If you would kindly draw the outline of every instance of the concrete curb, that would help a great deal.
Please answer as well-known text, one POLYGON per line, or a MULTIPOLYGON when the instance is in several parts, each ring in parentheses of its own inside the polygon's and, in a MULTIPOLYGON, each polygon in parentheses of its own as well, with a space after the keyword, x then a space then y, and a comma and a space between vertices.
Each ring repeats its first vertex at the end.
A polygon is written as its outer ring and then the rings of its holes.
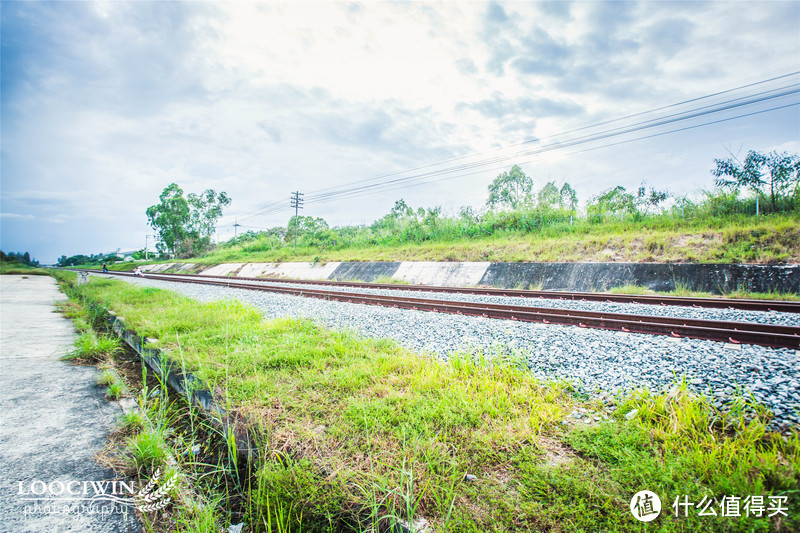
POLYGON ((204 382, 190 372, 184 372, 178 363, 169 359, 167 351, 148 347, 153 341, 139 336, 134 332, 126 327, 125 320, 109 310, 105 318, 111 330, 131 348, 135 351, 153 372, 191 405, 197 407, 216 428, 226 435, 233 435, 239 457, 251 463, 257 456, 257 448, 254 444, 250 432, 225 409, 217 403, 212 392, 207 389, 204 382))
MULTIPOLYGON (((250 433, 241 425, 231 420, 228 412, 216 403, 212 394, 197 377, 190 373, 181 371, 176 362, 168 358, 165 351, 145 346, 152 342, 137 335, 126 327, 124 319, 108 310, 106 319, 114 333, 136 352, 143 361, 179 394, 185 399, 202 410, 207 418, 219 429, 225 432, 232 430, 240 458, 252 462, 257 456, 257 449, 254 445, 250 433)), ((399 533, 433 533, 433 529, 426 519, 417 519, 411 524, 404 520, 398 520, 391 530, 399 533)), ((127 408, 132 409, 129 402, 127 408)))
MULTIPOLYGON (((126 327, 125 319, 108 310, 105 318, 113 332, 138 354, 140 358, 176 392, 193 405, 197 406, 216 427, 227 434, 230 430, 234 437, 239 457, 252 463, 257 457, 257 449, 250 434, 245 427, 233 420, 227 411, 216 403, 212 393, 206 388, 204 383, 190 372, 183 372, 175 361, 168 358, 167 351, 148 347, 154 340, 141 337, 126 327)), ((392 530, 398 533, 435 533, 427 519, 422 518, 410 523, 400 519, 393 525, 392 530)), ((119 402, 123 410, 137 408, 128 401, 124 406, 119 402)))

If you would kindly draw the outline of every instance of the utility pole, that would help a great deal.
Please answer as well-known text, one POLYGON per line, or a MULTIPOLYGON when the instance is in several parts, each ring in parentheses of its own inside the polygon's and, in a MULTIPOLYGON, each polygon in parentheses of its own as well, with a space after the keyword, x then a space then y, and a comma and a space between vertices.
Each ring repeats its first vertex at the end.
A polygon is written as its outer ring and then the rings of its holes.
POLYGON ((148 243, 149 237, 154 237, 154 239, 157 238, 157 235, 146 234, 145 254, 145 260, 148 260, 148 243))
POLYGON ((295 241, 294 245, 295 251, 297 246, 297 237, 298 215, 298 210, 302 207, 303 201, 302 199, 303 193, 296 192, 292 193, 292 196, 290 200, 290 206, 294 208, 296 212, 295 217, 295 241))
POLYGON ((235 218, 234 229, 235 233, 234 238, 235 241, 237 237, 237 230, 240 225, 238 223, 238 218, 239 217, 235 218))

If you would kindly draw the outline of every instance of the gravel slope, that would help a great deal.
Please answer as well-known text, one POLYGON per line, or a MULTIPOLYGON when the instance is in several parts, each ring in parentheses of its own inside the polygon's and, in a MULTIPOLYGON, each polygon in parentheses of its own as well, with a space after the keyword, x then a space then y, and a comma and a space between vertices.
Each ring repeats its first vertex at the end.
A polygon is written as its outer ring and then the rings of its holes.
MULTIPOLYGON (((644 386, 655 392, 667 389, 684 376, 694 391, 712 395, 717 406, 723 407, 738 390, 749 394, 774 411, 774 428, 798 424, 800 420, 800 355, 794 350, 745 345, 735 351, 718 342, 689 339, 676 340, 661 336, 612 332, 604 330, 528 323, 379 307, 212 286, 126 278, 136 284, 169 289, 201 301, 229 298, 244 301, 260 309, 266 317, 307 317, 334 329, 349 329, 370 337, 394 339, 410 349, 431 352, 444 356, 456 350, 483 350, 485 354, 508 353, 511 349, 526 359, 533 374, 543 379, 561 379, 571 381, 577 389, 588 394, 625 391, 644 386)), ((676 308, 640 305, 650 311, 676 308)), ((778 315, 783 313, 734 312, 738 314, 778 315)), ((728 310, 690 309, 696 311, 732 312, 728 310)), ((552 301, 560 306, 573 302, 552 301)), ((531 299, 502 298, 515 301, 531 299)), ((534 300, 536 305, 547 300, 534 300)))
POLYGON ((541 298, 509 297, 433 292, 366 288, 293 283, 289 282, 271 282, 231 279, 237 283, 304 289, 329 290, 343 292, 398 296, 405 296, 411 298, 426 298, 467 302, 475 302, 548 308, 552 308, 656 316, 682 317, 695 319, 752 322, 764 324, 791 326, 800 326, 800 314, 792 313, 752 311, 733 309, 726 309, 678 306, 668 306, 612 302, 578 301, 541 298))

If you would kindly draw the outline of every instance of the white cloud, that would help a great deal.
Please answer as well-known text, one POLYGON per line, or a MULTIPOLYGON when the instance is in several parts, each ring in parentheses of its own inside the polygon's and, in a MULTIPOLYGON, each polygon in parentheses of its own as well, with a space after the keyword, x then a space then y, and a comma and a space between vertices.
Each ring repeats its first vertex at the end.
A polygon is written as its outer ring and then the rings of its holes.
MULTIPOLYGON (((231 218, 288 196, 290 190, 310 191, 539 137, 543 138, 582 126, 752 82, 789 70, 800 51, 796 36, 800 8, 796 2, 744 3, 705 2, 405 3, 273 2, 261 3, 96 2, 90 3, 13 3, 3 7, 3 229, 3 241, 24 249, 26 238, 42 248, 38 255, 87 252, 142 240, 148 231, 143 211, 171 181, 188 191, 226 190, 233 199, 231 218), (13 213, 29 213, 39 224, 15 225, 13 213)), ((784 146, 797 152, 797 108, 587 153, 582 146, 499 161, 477 174, 465 170, 463 178, 341 202, 306 206, 306 213, 325 217, 333 224, 368 222, 386 212, 400 195, 414 205, 480 205, 487 184, 501 169, 519 161, 540 185, 547 179, 570 180, 584 199, 610 184, 636 185, 639 181, 691 191, 709 181, 708 166, 730 146, 760 149, 784 146)), ((255 221, 264 225, 284 224, 289 212, 255 221)))

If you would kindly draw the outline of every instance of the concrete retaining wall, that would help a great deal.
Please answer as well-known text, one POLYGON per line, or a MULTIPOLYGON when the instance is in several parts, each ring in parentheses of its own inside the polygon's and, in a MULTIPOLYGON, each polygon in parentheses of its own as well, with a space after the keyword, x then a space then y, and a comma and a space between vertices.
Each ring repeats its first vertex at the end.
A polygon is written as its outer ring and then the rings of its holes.
POLYGON ((543 290, 558 289, 584 291, 603 290, 627 284, 641 285, 655 290, 666 291, 675 289, 677 285, 700 291, 719 293, 742 289, 754 292, 768 292, 772 290, 783 292, 800 292, 800 265, 780 266, 725 264, 677 264, 655 263, 496 263, 489 266, 480 284, 507 288, 518 286, 541 286, 543 290))
MULTIPOLYGON (((666 291, 675 289, 676 285, 694 290, 719 293, 740 289, 755 292, 800 292, 800 265, 691 264, 647 263, 500 263, 478 262, 332 262, 324 264, 296 263, 234 263, 213 266, 197 273, 212 275, 234 275, 242 277, 275 277, 299 279, 358 280, 370 282, 382 277, 399 279, 414 284, 450 286, 473 286, 482 285, 506 288, 523 287, 551 290, 599 291, 627 284, 641 285, 655 290, 666 291)), ((197 270, 197 265, 177 263, 147 265, 143 270, 153 272, 197 270)))
POLYGON ((240 277, 271 277, 301 279, 307 279, 324 280, 331 279, 332 274, 336 271, 340 264, 337 262, 330 262, 325 264, 295 263, 251 263, 244 266, 237 275, 240 277))

